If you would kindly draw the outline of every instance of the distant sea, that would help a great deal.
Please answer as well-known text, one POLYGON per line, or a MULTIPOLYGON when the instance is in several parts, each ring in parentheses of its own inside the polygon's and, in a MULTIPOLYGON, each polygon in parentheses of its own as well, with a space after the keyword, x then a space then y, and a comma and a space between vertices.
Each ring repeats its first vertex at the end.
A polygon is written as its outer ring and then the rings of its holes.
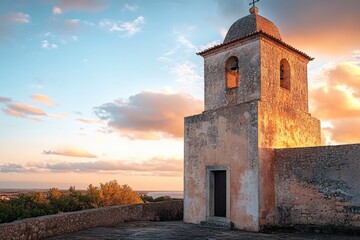
MULTIPOLYGON (((155 198, 163 196, 169 196, 172 198, 183 199, 183 191, 135 191, 138 192, 140 194, 146 194, 155 198)), ((5 195, 9 196, 14 195, 14 196, 20 193, 42 192, 46 192, 50 189, 4 189, 0 188, 0 195, 5 195)), ((87 190, 78 190, 84 192, 87 190)))
POLYGON ((173 198, 183 199, 183 192, 181 191, 139 191, 139 193, 144 193, 151 197, 155 198, 163 196, 171 196, 169 197, 173 198))

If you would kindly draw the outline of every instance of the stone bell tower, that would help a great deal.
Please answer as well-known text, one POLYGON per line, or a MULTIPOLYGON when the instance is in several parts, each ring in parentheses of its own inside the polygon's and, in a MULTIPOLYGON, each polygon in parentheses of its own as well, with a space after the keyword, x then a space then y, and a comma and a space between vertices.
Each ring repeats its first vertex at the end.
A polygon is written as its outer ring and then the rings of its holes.
POLYGON ((198 53, 205 60, 205 111, 201 114, 185 118, 184 183, 184 221, 192 223, 215 224, 251 231, 259 231, 264 227, 275 224, 274 159, 273 148, 316 146, 320 144, 320 122, 308 113, 308 98, 307 65, 312 58, 282 41, 278 28, 270 21, 258 14, 258 10, 255 6, 250 9, 250 14, 238 20, 231 26, 223 43, 198 53))

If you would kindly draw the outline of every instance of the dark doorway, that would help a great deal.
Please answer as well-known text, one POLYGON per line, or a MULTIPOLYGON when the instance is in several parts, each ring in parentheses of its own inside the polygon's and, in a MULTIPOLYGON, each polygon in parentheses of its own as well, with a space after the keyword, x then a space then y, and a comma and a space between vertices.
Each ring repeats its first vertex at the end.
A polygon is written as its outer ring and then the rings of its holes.
POLYGON ((226 171, 214 171, 214 216, 221 217, 226 217, 226 171))

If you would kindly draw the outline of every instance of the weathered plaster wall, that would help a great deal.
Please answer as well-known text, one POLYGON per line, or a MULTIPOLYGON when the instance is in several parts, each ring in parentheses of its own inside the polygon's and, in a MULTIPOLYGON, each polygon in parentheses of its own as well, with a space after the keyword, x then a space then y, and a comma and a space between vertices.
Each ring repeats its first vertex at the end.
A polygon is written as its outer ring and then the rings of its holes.
POLYGON ((260 229, 270 226, 274 225, 275 221, 275 197, 274 174, 274 169, 275 157, 274 150, 270 148, 259 148, 259 217, 259 221, 260 229))
POLYGON ((273 106, 281 104, 284 108, 293 109, 304 113, 308 113, 308 92, 307 69, 308 59, 301 55, 285 48, 279 44, 265 38, 261 38, 260 44, 261 52, 261 101, 269 102, 273 106), (290 66, 290 91, 280 87, 280 63, 282 59, 286 59, 290 66))
POLYGON ((261 99, 258 110, 259 120, 259 174, 260 185, 259 189, 260 217, 260 226, 273 225, 275 222, 275 210, 274 165, 275 157, 272 149, 275 148, 317 146, 321 144, 320 122, 308 113, 307 59, 300 55, 284 48, 278 44, 262 38, 261 43, 261 99), (290 90, 280 87, 280 63, 282 59, 286 59, 290 66, 290 90))
POLYGON ((230 220, 236 228, 252 231, 258 231, 258 165, 257 156, 258 152, 257 145, 257 101, 253 101, 248 103, 217 109, 216 111, 207 111, 202 114, 185 118, 185 152, 184 157, 185 161, 184 172, 185 177, 184 202, 184 222, 199 223, 207 219, 206 182, 206 166, 228 166, 230 170, 230 220))
POLYGON ((276 148, 295 147, 316 146, 321 143, 320 125, 320 121, 312 117, 308 112, 308 95, 307 66, 308 60, 298 54, 286 49, 275 43, 263 38, 261 41, 261 100, 259 103, 259 147, 264 148, 276 148), (280 87, 280 61, 285 58, 290 65, 291 79, 291 89, 289 90, 280 87))
POLYGON ((75 212, 59 214, 21 220, 12 223, 0 224, 0 240, 25 239, 31 240, 47 238, 48 237, 55 236, 90 228, 115 225, 125 221, 147 221, 152 220, 181 218, 183 211, 183 201, 171 201, 167 202, 117 206, 87 210, 75 212))
POLYGON ((260 44, 259 39, 253 39, 235 45, 231 45, 228 49, 205 56, 204 62, 205 84, 205 110, 212 110, 229 105, 238 104, 244 102, 248 102, 260 98, 260 44), (232 56, 236 56, 239 60, 239 87, 226 91, 226 61, 232 56))
POLYGON ((328 226, 344 228, 360 227, 360 144, 355 145, 348 145, 306 148, 284 149, 275 150, 276 161, 275 166, 276 212, 276 223, 278 226, 301 225, 307 225, 328 226))

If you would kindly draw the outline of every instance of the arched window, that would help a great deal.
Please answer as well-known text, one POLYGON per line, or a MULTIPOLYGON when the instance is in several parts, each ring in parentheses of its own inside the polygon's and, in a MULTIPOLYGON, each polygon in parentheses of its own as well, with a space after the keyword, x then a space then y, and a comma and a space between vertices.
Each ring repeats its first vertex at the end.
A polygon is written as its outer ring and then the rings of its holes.
POLYGON ((287 60, 283 59, 282 59, 280 63, 280 86, 283 88, 290 90, 290 66, 287 60))
POLYGON ((226 88, 229 89, 233 88, 238 87, 239 83, 238 77, 239 75, 239 61, 237 57, 233 56, 229 58, 226 63, 226 88))

